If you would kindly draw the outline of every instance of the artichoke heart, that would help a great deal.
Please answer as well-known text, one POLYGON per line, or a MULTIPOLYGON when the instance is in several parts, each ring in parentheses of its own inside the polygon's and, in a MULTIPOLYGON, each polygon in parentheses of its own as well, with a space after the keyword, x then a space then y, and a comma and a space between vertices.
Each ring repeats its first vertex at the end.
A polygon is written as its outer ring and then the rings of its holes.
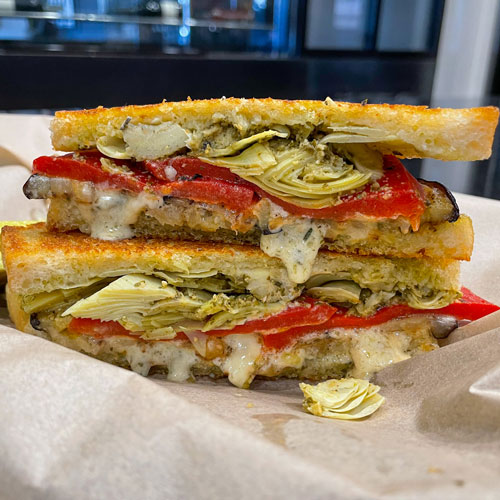
POLYGON ((44 292, 34 295, 27 295, 22 298, 22 308, 28 315, 46 310, 53 310, 66 304, 68 305, 77 300, 91 295, 107 284, 110 280, 104 279, 96 278, 91 280, 84 286, 80 286, 67 289, 59 289, 48 292, 44 292))
POLYGON ((226 277, 221 275, 215 271, 209 271, 202 273, 191 274, 157 271, 156 271, 153 274, 158 277, 163 279, 170 285, 178 287, 182 287, 207 290, 207 291, 220 293, 225 292, 241 291, 245 288, 238 287, 226 277))
POLYGON ((208 163, 215 165, 229 168, 232 172, 237 173, 241 170, 246 173, 247 176, 253 176, 262 174, 265 170, 267 168, 273 165, 276 165, 277 161, 274 155, 268 146, 258 143, 252 145, 236 156, 228 156, 217 158, 203 157, 202 155, 199 159, 208 163))
POLYGON ((80 317, 110 321, 117 320, 131 312, 148 313, 154 303, 162 299, 172 298, 176 296, 176 290, 160 280, 139 274, 129 274, 114 281, 106 287, 87 298, 77 302, 63 313, 62 316, 71 315, 75 317, 80 317))
MULTIPOLYGON (((214 293, 201 289, 171 286, 166 280, 139 274, 130 274, 117 279, 87 298, 79 300, 63 312, 62 316, 69 316, 96 319, 103 321, 116 321, 129 331, 141 333, 142 338, 153 340, 174 338, 178 331, 207 331, 219 328, 229 329, 250 320, 267 316, 281 311, 289 305, 284 301, 273 303, 264 303, 249 294, 241 295, 227 295, 223 293, 214 293)), ((159 273, 169 278, 171 273, 159 273)))
POLYGON ((424 292, 417 289, 407 289, 403 294, 405 299, 410 307, 417 309, 436 309, 443 308, 461 297, 461 293, 459 291, 447 290, 438 291, 434 290, 424 294, 424 292))
POLYGON ((330 133, 323 137, 320 142, 321 144, 334 143, 350 144, 355 143, 367 143, 386 142, 397 141, 398 137, 394 135, 388 134, 381 130, 365 126, 338 126, 336 127, 329 127, 330 133))
POLYGON ((115 132, 113 136, 106 135, 101 137, 97 140, 96 145, 99 151, 110 158, 119 159, 128 159, 133 158, 137 160, 154 159, 171 155, 184 148, 189 137, 185 130, 176 123, 167 122, 156 125, 141 124, 137 125, 126 122, 122 133, 115 132))
POLYGON ((271 147, 257 142, 236 156, 212 158, 206 157, 199 158, 214 165, 226 167, 239 176, 255 184, 268 193, 300 207, 317 209, 332 206, 338 201, 338 194, 362 187, 369 182, 373 174, 373 169, 366 168, 364 172, 357 170, 352 163, 347 163, 343 158, 333 154, 327 155, 325 160, 318 159, 317 151, 310 145, 304 147, 293 144, 284 148, 280 147, 271 147))
POLYGON ((287 304, 283 302, 267 303, 262 303, 257 299, 250 295, 246 295, 228 296, 224 294, 219 294, 214 296, 211 300, 203 305, 200 309, 199 313, 203 316, 211 316, 202 329, 202 331, 208 331, 219 328, 228 329, 252 319, 260 318, 280 312, 286 308, 287 304))
POLYGON ((322 417, 345 420, 352 420, 367 417, 376 411, 384 402, 385 398, 379 394, 380 387, 370 383, 365 380, 350 378, 349 379, 329 380, 318 384, 314 386, 309 384, 301 383, 299 385, 304 395, 303 408, 308 412, 314 415, 322 417))
POLYGON ((335 281, 330 281, 325 283, 320 286, 312 287, 308 289, 308 294, 312 296, 328 302, 345 303, 349 303, 356 304, 360 303, 361 287, 352 281, 344 280, 339 280, 335 281))

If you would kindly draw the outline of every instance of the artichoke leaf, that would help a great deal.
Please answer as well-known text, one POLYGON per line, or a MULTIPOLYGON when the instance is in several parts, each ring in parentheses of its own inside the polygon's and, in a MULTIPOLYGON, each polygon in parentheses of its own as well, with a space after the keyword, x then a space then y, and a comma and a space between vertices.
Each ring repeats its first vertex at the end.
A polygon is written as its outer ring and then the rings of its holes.
POLYGON ((110 280, 98 278, 96 278, 89 281, 85 286, 81 286, 65 289, 60 289, 47 292, 42 292, 38 294, 25 296, 22 299, 22 308, 27 314, 31 314, 47 310, 53 309, 67 303, 70 304, 76 300, 87 297, 91 295, 107 284, 110 280))
POLYGON ((127 151, 127 145, 123 139, 119 137, 115 136, 101 136, 96 142, 96 146, 99 151, 106 156, 115 159, 128 159, 132 158, 131 154, 127 151))
POLYGON ((336 127, 328 127, 331 133, 323 137, 320 141, 321 144, 332 143, 363 143, 386 142, 397 141, 398 137, 392 134, 388 134, 382 130, 363 126, 338 126, 336 127))
POLYGON ((445 291, 432 291, 429 293, 425 293, 415 289, 408 289, 403 292, 403 295, 409 306, 418 309, 439 309, 445 307, 461 297, 461 293, 458 291, 449 290, 445 291))
POLYGON ((75 317, 81 317, 108 321, 117 320, 126 315, 131 311, 147 313, 154 302, 162 299, 175 297, 177 292, 174 288, 156 278, 139 274, 130 274, 119 278, 89 297, 80 300, 64 312, 62 316, 71 315, 75 317))
POLYGON ((204 152, 205 155, 211 158, 215 158, 234 155, 234 154, 252 144, 257 142, 270 139, 274 137, 287 138, 290 136, 290 132, 288 128, 284 126, 276 126, 275 129, 267 130, 235 142, 224 148, 216 149, 206 148, 204 152))
POLYGON ((277 161, 270 148, 263 144, 257 143, 249 147, 238 155, 218 158, 199 157, 199 159, 208 163, 215 165, 229 168, 232 172, 237 173, 237 169, 243 169, 247 176, 253 176, 262 174, 266 168, 275 165, 277 161))
POLYGON ((330 302, 344 303, 345 302, 355 304, 361 303, 360 302, 361 287, 352 281, 338 280, 340 281, 332 281, 322 284, 321 286, 309 288, 307 292, 311 296, 330 302))

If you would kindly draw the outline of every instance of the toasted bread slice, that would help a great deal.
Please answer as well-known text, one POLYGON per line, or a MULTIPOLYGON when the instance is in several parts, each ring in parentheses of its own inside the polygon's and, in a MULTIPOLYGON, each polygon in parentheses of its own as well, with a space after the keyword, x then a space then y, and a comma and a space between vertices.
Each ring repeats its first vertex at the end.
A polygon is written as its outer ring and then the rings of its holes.
POLYGON ((332 127, 360 127, 375 131, 380 138, 373 146, 381 152, 407 158, 429 158, 470 161, 488 158, 491 153, 491 146, 500 110, 493 107, 462 109, 430 109, 424 106, 417 106, 336 102, 329 99, 322 101, 288 101, 272 99, 254 99, 225 98, 208 100, 189 100, 181 102, 164 102, 159 104, 142 106, 129 106, 107 109, 101 107, 90 110, 57 112, 52 123, 52 140, 55 150, 68 151, 95 148, 97 140, 104 136, 119 136, 125 123, 158 125, 163 122, 171 122, 191 131, 203 131, 217 125, 231 126, 244 137, 252 130, 268 128, 277 125, 293 127, 308 127, 328 133, 332 127))
MULTIPOLYGON (((10 288, 16 294, 27 296, 63 289, 87 286, 97 279, 122 276, 136 273, 161 277, 161 273, 177 273, 186 278, 194 279, 218 275, 229 281, 236 293, 250 293, 262 302, 291 301, 303 292, 309 293, 308 287, 322 287, 313 283, 300 286, 290 280, 285 267, 280 260, 268 256, 255 247, 212 243, 180 242, 138 238, 111 242, 94 239, 81 233, 56 233, 47 231, 44 223, 25 228, 7 227, 2 230, 2 252, 10 288)), ((314 262, 311 279, 318 276, 322 283, 345 279, 369 293, 358 301, 362 315, 371 314, 375 308, 397 303, 417 303, 416 307, 442 307, 459 297, 459 263, 453 260, 439 259, 405 259, 365 256, 353 256, 322 250, 314 262)))

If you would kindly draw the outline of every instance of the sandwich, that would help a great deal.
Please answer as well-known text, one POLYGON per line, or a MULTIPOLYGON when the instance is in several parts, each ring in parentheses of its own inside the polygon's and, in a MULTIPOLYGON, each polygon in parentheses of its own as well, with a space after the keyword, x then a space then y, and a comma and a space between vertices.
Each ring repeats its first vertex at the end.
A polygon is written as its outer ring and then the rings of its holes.
POLYGON ((454 198, 441 184, 415 180, 397 158, 435 158, 445 160, 477 160, 489 157, 499 109, 491 107, 459 110, 404 106, 350 104, 330 101, 284 101, 269 99, 222 99, 218 100, 176 102, 147 106, 57 112, 52 123, 53 148, 70 154, 37 158, 33 165, 33 174, 23 188, 28 198, 51 199, 47 226, 56 231, 78 230, 100 239, 115 240, 137 236, 258 245, 267 255, 280 258, 297 284, 306 282, 319 248, 349 254, 468 260, 472 252, 473 234, 470 218, 460 214, 454 198))
POLYGON ((37 158, 23 192, 30 198, 50 199, 47 223, 27 228, 6 228, 2 234, 2 251, 8 277, 7 298, 10 314, 17 328, 146 375, 163 371, 171 380, 226 376, 238 387, 248 387, 254 377, 292 377, 316 380, 349 376, 367 378, 386 365, 438 347, 438 341, 464 321, 471 321, 499 309, 460 286, 460 260, 470 260, 474 236, 470 219, 461 213, 451 193, 438 183, 415 179, 397 158, 436 158, 446 160, 475 160, 489 157, 499 109, 489 107, 463 110, 309 101, 222 99, 56 113, 51 126, 53 146, 60 154, 37 158))
POLYGON ((227 377, 235 386, 247 388, 256 376, 268 378, 287 377, 317 380, 350 376, 366 378, 388 365, 437 348, 437 338, 443 338, 461 322, 473 320, 500 309, 459 286, 459 264, 453 260, 411 259, 348 255, 321 249, 311 271, 312 277, 307 286, 300 286, 291 280, 284 263, 253 246, 137 238, 109 242, 76 232, 67 234, 50 231, 42 223, 26 227, 5 227, 2 232, 2 252, 8 277, 6 292, 10 316, 19 330, 37 335, 62 345, 143 374, 166 373, 170 380, 183 381, 201 376, 227 377))

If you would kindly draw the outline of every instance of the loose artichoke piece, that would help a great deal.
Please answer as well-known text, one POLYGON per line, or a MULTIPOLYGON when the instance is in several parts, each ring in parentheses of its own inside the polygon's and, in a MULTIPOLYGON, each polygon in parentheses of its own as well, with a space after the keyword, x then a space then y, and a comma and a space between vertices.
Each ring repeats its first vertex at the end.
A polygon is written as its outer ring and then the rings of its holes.
POLYGON ((352 281, 344 280, 339 280, 335 281, 331 281, 324 283, 320 286, 308 288, 308 295, 330 302, 359 304, 360 302, 361 287, 352 281))
POLYGON ((305 410, 314 415, 329 418, 347 420, 358 419, 366 417, 375 412, 384 402, 385 398, 377 393, 381 388, 364 380, 349 378, 350 379, 330 380, 317 384, 315 386, 303 383, 299 384, 304 396, 303 406, 305 410))

